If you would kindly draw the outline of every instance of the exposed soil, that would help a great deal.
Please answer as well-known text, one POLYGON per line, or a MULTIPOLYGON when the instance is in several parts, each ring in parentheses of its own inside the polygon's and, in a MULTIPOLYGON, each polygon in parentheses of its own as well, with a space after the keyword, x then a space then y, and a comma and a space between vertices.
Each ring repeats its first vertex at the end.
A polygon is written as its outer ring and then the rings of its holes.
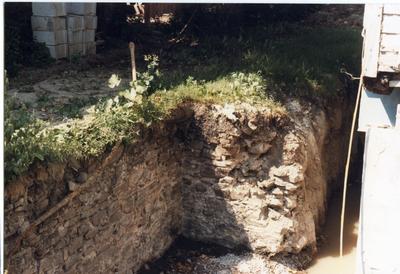
POLYGON ((128 54, 128 48, 125 49, 117 49, 101 54, 84 58, 75 63, 70 62, 66 60, 61 60, 46 68, 40 69, 36 69, 28 68, 21 71, 18 77, 10 79, 10 85, 9 94, 13 95, 27 105, 30 110, 39 118, 46 120, 58 121, 63 119, 71 108, 81 108, 86 105, 92 104, 102 97, 110 96, 116 93, 116 89, 113 89, 108 86, 108 80, 112 74, 117 74, 123 79, 118 90, 122 87, 127 86, 130 72, 128 54))

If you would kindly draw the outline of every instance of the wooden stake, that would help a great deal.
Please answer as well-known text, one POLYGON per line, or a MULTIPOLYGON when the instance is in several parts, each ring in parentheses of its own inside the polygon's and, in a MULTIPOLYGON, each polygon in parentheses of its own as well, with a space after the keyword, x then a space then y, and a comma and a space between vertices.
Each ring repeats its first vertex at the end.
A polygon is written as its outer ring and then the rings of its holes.
POLYGON ((131 58, 132 74, 132 81, 136 81, 137 79, 136 75, 136 71, 135 54, 135 44, 132 42, 130 42, 129 45, 131 58))

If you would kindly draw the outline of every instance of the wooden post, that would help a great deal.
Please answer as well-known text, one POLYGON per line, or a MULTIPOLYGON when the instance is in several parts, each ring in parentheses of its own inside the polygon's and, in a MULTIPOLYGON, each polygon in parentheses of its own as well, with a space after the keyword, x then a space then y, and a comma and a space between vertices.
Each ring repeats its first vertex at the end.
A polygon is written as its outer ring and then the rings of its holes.
POLYGON ((130 42, 129 45, 131 58, 132 74, 132 81, 136 81, 137 79, 136 75, 136 71, 135 54, 135 44, 132 42, 130 42))

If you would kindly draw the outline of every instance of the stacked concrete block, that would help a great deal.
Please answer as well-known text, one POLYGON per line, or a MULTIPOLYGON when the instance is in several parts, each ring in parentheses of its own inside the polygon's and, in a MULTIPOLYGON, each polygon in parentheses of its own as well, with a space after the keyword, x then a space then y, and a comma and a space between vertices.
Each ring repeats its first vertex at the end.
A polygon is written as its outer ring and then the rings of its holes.
POLYGON ((65 30, 66 28, 66 22, 65 17, 61 17, 41 16, 32 16, 31 18, 32 30, 35 31, 50 31, 65 30))
POLYGON ((67 6, 67 12, 68 14, 83 15, 95 15, 96 13, 96 3, 68 3, 67 6))
POLYGON ((67 57, 68 53, 67 41, 66 20, 65 21, 66 11, 66 7, 65 3, 33 3, 32 6, 33 15, 31 19, 33 34, 34 39, 38 42, 45 43, 49 50, 52 57, 56 59, 63 58, 67 57))
POLYGON ((64 58, 70 56, 92 54, 96 54, 95 34, 97 26, 96 3, 43 3, 33 2, 32 7, 33 15, 31 19, 34 38, 39 42, 44 42, 49 49, 51 56, 56 59, 64 58))
POLYGON ((56 30, 52 31, 35 31, 34 33, 34 37, 37 41, 46 43, 46 45, 53 45, 51 46, 62 44, 66 44, 68 40, 67 34, 67 30, 56 30))
POLYGON ((67 12, 67 7, 66 3, 56 2, 34 2, 32 5, 32 9, 33 15, 42 16, 58 17, 59 16, 66 16, 67 12))
POLYGON ((85 44, 85 48, 86 54, 95 54, 96 52, 96 46, 95 37, 97 26, 97 16, 93 15, 86 15, 85 17, 84 15, 85 32, 84 36, 85 44))
POLYGON ((39 42, 44 43, 45 43, 47 47, 49 50, 51 56, 56 59, 63 58, 67 57, 68 53, 67 40, 68 42, 67 34, 66 30, 58 30, 54 31, 34 31, 33 34, 34 39, 39 42))
POLYGON ((84 16, 85 29, 92 30, 98 29, 97 28, 97 16, 91 15, 87 15, 89 16, 84 16))
POLYGON ((68 15, 67 18, 68 40, 69 50, 70 55, 77 55, 96 54, 95 35, 97 25, 97 17, 92 15, 68 15))

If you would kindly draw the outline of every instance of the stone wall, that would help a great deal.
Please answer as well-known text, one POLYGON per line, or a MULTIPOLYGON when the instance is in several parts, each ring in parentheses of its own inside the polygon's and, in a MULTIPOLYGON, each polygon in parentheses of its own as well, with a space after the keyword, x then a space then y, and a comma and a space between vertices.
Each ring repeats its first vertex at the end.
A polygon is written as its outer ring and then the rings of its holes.
POLYGON ((289 121, 280 121, 272 118, 269 109, 257 109, 247 106, 206 107, 201 105, 195 112, 195 118, 189 128, 190 141, 184 164, 187 168, 183 172, 183 193, 184 223, 183 234, 187 237, 203 241, 215 242, 228 247, 246 246, 261 253, 298 252, 309 246, 315 249, 316 239, 316 232, 324 219, 329 183, 337 177, 340 165, 336 164, 335 171, 328 170, 329 166, 324 165, 328 157, 340 161, 340 149, 336 150, 342 141, 338 136, 340 128, 329 127, 334 122, 328 120, 325 112, 308 104, 293 102, 286 106, 289 113, 289 121))
POLYGON ((73 160, 66 164, 51 164, 36 167, 31 173, 8 186, 5 203, 5 215, 6 251, 11 252, 16 248, 20 232, 67 197, 77 191, 81 191, 77 196, 38 226, 24 239, 15 254, 8 253, 9 273, 133 273, 145 262, 161 255, 180 232, 182 216, 179 167, 180 151, 172 137, 168 138, 168 131, 154 133, 150 132, 136 145, 126 147, 122 145, 114 148, 113 152, 100 159, 81 163, 73 160))
POLYGON ((65 164, 44 164, 33 167, 30 173, 7 186, 5 204, 7 261, 9 273, 127 273, 137 271, 143 263, 161 256, 178 234, 182 234, 189 238, 216 243, 229 247, 245 247, 260 253, 300 252, 306 247, 315 248, 317 227, 323 222, 328 191, 339 171, 342 147, 340 135, 342 124, 340 115, 332 115, 331 111, 295 101, 286 105, 288 117, 284 118, 273 114, 269 109, 257 108, 247 105, 187 105, 175 111, 173 118, 145 132, 135 145, 118 145, 98 159, 79 162, 72 159, 65 164))

